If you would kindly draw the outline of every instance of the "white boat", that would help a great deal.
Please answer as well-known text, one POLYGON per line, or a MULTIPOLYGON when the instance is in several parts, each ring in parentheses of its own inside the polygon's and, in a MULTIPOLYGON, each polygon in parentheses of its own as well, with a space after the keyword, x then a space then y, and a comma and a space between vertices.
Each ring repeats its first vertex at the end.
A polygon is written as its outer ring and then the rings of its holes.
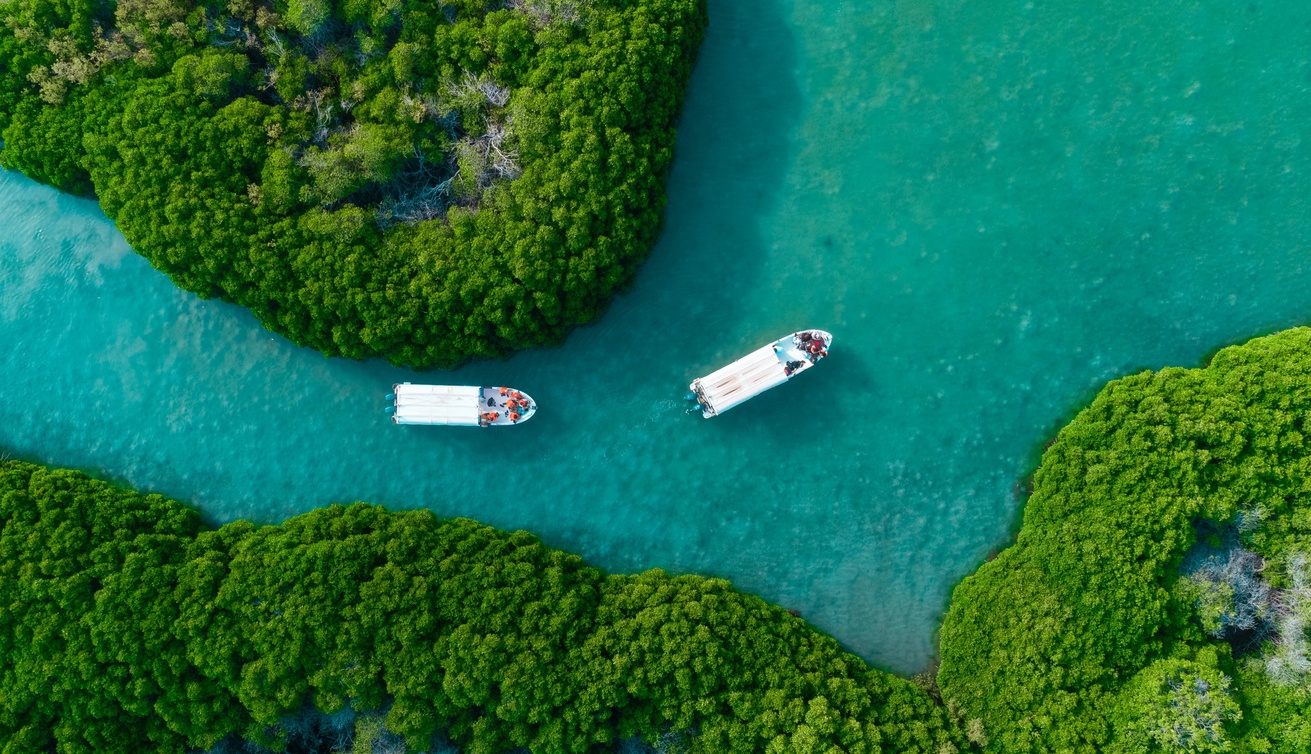
POLYGON ((700 408, 705 419, 716 416, 810 368, 827 355, 827 351, 832 342, 832 334, 821 330, 803 330, 781 338, 704 377, 694 380, 689 387, 693 391, 686 397, 697 402, 689 411, 700 408))
POLYGON ((420 385, 402 383, 393 385, 393 393, 386 398, 394 403, 387 408, 395 424, 475 426, 503 426, 522 423, 532 417, 538 408, 536 402, 527 394, 511 388, 435 385, 420 385))

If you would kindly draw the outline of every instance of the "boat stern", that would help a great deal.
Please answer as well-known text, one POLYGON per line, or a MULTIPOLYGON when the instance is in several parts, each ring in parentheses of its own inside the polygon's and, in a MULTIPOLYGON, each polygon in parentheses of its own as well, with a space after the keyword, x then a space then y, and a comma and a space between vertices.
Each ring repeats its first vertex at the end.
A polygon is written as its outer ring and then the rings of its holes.
POLYGON ((685 398, 692 404, 686 409, 685 413, 691 413, 699 410, 702 414, 703 418, 711 418, 717 414, 706 397, 699 378, 689 384, 690 393, 685 398))

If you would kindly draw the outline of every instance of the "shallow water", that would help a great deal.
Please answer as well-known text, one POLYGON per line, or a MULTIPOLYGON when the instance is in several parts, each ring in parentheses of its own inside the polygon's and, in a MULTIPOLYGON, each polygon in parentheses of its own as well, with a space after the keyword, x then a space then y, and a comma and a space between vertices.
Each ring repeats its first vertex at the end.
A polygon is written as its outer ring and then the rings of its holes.
POLYGON ((712 26, 686 103, 663 238, 630 293, 563 347, 426 377, 381 365, 329 360, 265 332, 241 309, 181 293, 132 252, 93 203, 61 196, 10 173, 0 179, 0 446, 48 463, 92 468, 121 481, 196 502, 216 523, 244 516, 271 522, 328 502, 362 499, 526 529, 612 570, 666 569, 719 575, 801 613, 874 663, 905 672, 922 669, 933 655, 933 633, 953 584, 1007 539, 1042 443, 1110 378, 1146 367, 1194 365, 1219 346, 1309 320, 1308 157, 1299 135, 1311 119, 1307 54, 1311 7, 1298 3, 962 2, 711 0, 712 26), (686 382, 790 330, 819 326, 836 333, 834 353, 821 367, 711 422, 681 414, 686 382), (518 385, 543 406, 531 423, 507 430, 395 427, 381 413, 391 383, 404 380, 518 385))

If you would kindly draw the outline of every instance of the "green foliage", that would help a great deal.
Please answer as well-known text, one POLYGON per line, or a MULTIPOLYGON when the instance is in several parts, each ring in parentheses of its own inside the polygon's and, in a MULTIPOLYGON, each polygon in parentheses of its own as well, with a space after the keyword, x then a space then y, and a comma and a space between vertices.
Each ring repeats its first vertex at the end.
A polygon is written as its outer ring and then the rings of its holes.
POLYGON ((390 179, 398 167, 398 157, 403 146, 395 139, 389 137, 389 129, 374 124, 367 124, 344 133, 332 135, 329 140, 329 148, 310 147, 303 159, 313 185, 313 194, 322 203, 331 205, 341 201, 369 182, 384 182, 390 179))
POLYGON ((1213 655, 1210 662, 1173 659, 1158 660, 1139 672, 1120 692, 1113 718, 1115 737, 1108 751, 1130 754, 1149 754, 1153 752, 1185 752, 1199 754, 1230 751, 1232 747, 1224 727, 1242 717, 1239 705, 1233 698, 1230 678, 1215 666, 1213 655))
MULTIPOLYGON (((1229 648, 1202 630, 1221 628, 1245 615, 1261 619, 1262 594, 1242 562, 1231 560, 1216 566, 1208 584, 1179 584, 1181 563, 1195 542, 1197 521, 1229 522, 1240 511, 1258 512, 1262 525, 1245 540, 1270 567, 1311 533, 1311 447, 1304 428, 1311 422, 1311 329, 1296 329, 1221 351, 1206 368, 1145 373, 1114 381, 1062 431, 1044 455, 1016 544, 958 585, 941 631, 942 664, 937 678, 944 698, 967 718, 981 718, 992 752, 1092 752, 1106 749, 1127 705, 1138 708, 1149 729, 1165 710, 1142 706, 1180 673, 1191 673, 1218 689, 1218 672, 1171 660, 1229 648), (1235 584, 1247 595, 1235 600, 1235 584)), ((1272 726, 1275 693, 1249 684, 1260 659, 1240 658, 1236 699, 1246 706, 1245 723, 1235 727, 1235 751, 1296 751, 1307 747, 1281 748, 1291 741, 1305 741, 1305 703, 1300 708, 1303 722, 1282 721, 1272 726)), ((1214 697, 1177 700, 1180 714, 1213 705, 1208 720, 1237 718, 1229 702, 1214 697)))
POLYGON ((81 474, 6 462, 0 470, 0 622, 0 751, 44 752, 56 741, 60 752, 134 752, 148 746, 162 752, 182 752, 184 738, 173 726, 186 727, 187 721, 176 718, 177 701, 193 697, 197 712, 203 714, 213 687, 186 661, 184 645, 169 631, 179 608, 168 599, 187 545, 200 528, 195 514, 157 495, 143 495, 89 481, 81 474))
POLYGON ((186 0, 13 0, 0 4, 0 163, 68 191, 96 195, 135 249, 185 289, 248 306, 266 327, 334 356, 381 357, 409 366, 444 366, 562 340, 570 328, 593 319, 648 253, 658 230, 678 108, 706 22, 705 0, 427 3, 416 0, 233 0, 215 5, 186 0), (316 217, 353 208, 364 212, 370 231, 323 233, 316 217))
POLYGON ((208 99, 226 101, 238 89, 249 83, 249 60, 243 55, 221 53, 207 49, 203 54, 182 57, 173 65, 172 72, 178 88, 208 99))
POLYGON ((1223 634, 1226 615, 1231 614, 1235 596, 1233 587, 1228 583, 1186 578, 1181 578, 1176 586, 1178 601, 1193 604, 1204 631, 1212 635, 1223 634))
POLYGON ((58 109, 43 107, 33 97, 18 99, 17 107, 8 115, 11 121, 3 133, 5 148, 0 153, 0 165, 7 169, 20 170, 33 178, 73 194, 90 195, 93 189, 90 178, 81 161, 67 150, 67 144, 81 142, 83 127, 79 101, 70 102, 58 109))
POLYGON ((333 716, 333 726, 353 727, 355 751, 391 750, 399 737, 419 751, 445 730, 465 752, 488 754, 526 746, 535 753, 600 751, 633 734, 655 740, 686 732, 689 752, 937 752, 969 746, 952 717, 916 686, 870 668, 804 622, 719 580, 654 572, 612 577, 521 532, 504 533, 469 520, 439 520, 426 510, 393 513, 365 504, 327 507, 269 527, 240 522, 202 531, 193 512, 174 502, 125 490, 80 475, 11 461, 0 464, 0 605, 0 718, 0 751, 131 752, 210 747, 234 733, 266 746, 283 747, 307 703, 333 716))
POLYGON ((1236 678, 1244 707, 1243 730, 1244 736, 1236 750, 1258 754, 1271 754, 1275 752, 1300 752, 1311 751, 1311 694, 1305 689, 1297 689, 1273 683, 1258 663, 1240 664, 1236 678))
POLYGON ((329 19, 331 12, 331 4, 325 0, 289 0, 287 3, 286 16, 293 28, 304 36, 311 37, 319 33, 323 26, 329 19))

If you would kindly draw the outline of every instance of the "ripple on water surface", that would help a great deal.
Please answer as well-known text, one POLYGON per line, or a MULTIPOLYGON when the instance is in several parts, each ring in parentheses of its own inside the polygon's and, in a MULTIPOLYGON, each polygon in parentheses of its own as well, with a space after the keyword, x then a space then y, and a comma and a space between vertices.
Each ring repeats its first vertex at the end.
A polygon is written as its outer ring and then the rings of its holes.
POLYGON ((561 348, 431 376, 325 358, 264 332, 244 310, 179 292, 131 251, 94 204, 58 195, 9 173, 0 182, 0 444, 50 463, 96 468, 133 485, 195 501, 217 522, 244 516, 271 522, 327 502, 365 499, 524 528, 613 570, 659 567, 720 575, 802 613, 868 659, 905 672, 921 669, 933 653, 932 632, 953 584, 1007 536, 1040 444, 1108 378, 1143 367, 1196 363, 1216 346, 1306 321, 1311 305, 1307 271, 1307 155, 1299 136, 1308 118, 1306 33, 1311 7, 1296 3, 856 2, 711 1, 712 22, 680 128, 664 237, 630 293, 561 348), (678 404, 687 381, 787 331, 825 326, 838 340, 824 367, 711 422, 683 416, 678 404), (534 421, 505 432, 391 426, 381 412, 390 384, 404 379, 522 386, 543 406, 534 421))

